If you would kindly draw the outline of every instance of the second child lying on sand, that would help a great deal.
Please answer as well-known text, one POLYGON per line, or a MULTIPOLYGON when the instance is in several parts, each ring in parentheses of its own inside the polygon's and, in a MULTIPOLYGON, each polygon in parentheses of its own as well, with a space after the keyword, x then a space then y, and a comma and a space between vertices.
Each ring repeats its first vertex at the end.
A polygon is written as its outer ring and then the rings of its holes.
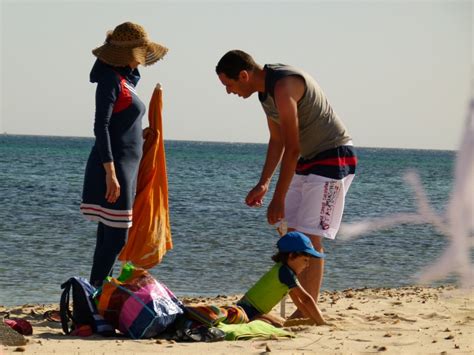
POLYGON ((276 263, 271 269, 258 280, 256 284, 247 291, 237 305, 243 308, 250 321, 259 319, 267 322, 275 326, 283 326, 284 319, 268 314, 288 293, 295 305, 302 314, 313 321, 317 325, 322 325, 327 324, 324 319, 313 297, 308 293, 304 289, 299 283, 297 277, 308 265, 311 257, 318 258, 324 258, 324 254, 318 252, 314 248, 309 238, 300 232, 289 232, 279 239, 277 244, 278 252, 272 258, 276 263))

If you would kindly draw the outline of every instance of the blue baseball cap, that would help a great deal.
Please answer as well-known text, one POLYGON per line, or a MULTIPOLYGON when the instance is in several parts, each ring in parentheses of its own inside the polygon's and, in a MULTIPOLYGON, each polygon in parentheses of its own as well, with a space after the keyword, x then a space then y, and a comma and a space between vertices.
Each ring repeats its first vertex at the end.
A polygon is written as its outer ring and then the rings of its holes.
POLYGON ((277 246, 280 252, 303 252, 311 256, 318 258, 324 258, 326 255, 315 250, 312 244, 310 239, 304 234, 299 232, 294 231, 286 234, 279 239, 277 243, 277 246))

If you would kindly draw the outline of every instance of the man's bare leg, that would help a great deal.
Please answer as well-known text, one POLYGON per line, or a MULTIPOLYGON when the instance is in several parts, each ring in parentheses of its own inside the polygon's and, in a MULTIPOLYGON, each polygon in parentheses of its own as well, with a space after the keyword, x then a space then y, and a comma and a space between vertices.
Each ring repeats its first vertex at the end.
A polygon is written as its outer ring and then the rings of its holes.
MULTIPOLYGON (((324 259, 320 258, 310 258, 309 264, 307 268, 297 277, 301 285, 314 299, 317 304, 318 300, 323 278, 324 268, 324 259)), ((319 252, 324 252, 322 244, 322 237, 319 236, 306 234, 311 240, 315 249, 319 252)), ((304 317, 302 313, 297 309, 288 319, 300 318, 304 317)))

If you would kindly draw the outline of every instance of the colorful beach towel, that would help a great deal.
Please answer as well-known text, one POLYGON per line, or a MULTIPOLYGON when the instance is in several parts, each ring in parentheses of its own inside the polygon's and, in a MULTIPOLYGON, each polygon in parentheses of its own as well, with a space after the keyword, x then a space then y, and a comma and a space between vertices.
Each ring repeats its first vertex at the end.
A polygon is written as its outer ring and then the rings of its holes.
POLYGON ((149 106, 149 127, 145 129, 143 151, 138 173, 136 194, 133 209, 133 224, 129 231, 127 242, 118 259, 124 262, 129 261, 137 266, 148 269, 161 262, 165 253, 173 247, 171 235, 168 200, 168 188, 164 140, 162 126, 162 90, 158 83, 153 93, 149 106))
POLYGON ((275 327, 268 323, 260 320, 256 320, 245 324, 226 324, 222 322, 216 326, 222 330, 226 333, 225 340, 245 340, 254 338, 267 339, 278 337, 290 338, 295 337, 292 333, 275 327))
POLYGON ((222 322, 228 324, 236 324, 247 323, 249 320, 245 312, 241 307, 237 306, 229 306, 221 307, 213 305, 199 305, 195 306, 185 306, 185 313, 186 317, 190 319, 195 320, 209 327, 213 327, 222 322))
POLYGON ((155 336, 162 332, 176 320, 177 316, 183 313, 182 304, 168 288, 163 284, 154 279, 146 270, 125 264, 121 276, 117 279, 113 278, 109 278, 104 282, 101 292, 96 296, 98 299, 98 311, 107 321, 122 333, 134 339, 150 338, 155 336))

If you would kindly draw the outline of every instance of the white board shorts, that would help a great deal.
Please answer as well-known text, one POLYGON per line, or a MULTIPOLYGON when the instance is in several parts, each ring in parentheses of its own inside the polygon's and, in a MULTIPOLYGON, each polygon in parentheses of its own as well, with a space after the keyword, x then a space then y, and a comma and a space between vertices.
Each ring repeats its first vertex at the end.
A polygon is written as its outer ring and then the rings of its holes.
POLYGON ((304 175, 295 174, 292 180, 286 196, 285 205, 285 217, 288 227, 306 234, 314 235, 330 239, 334 239, 339 229, 341 223, 345 202, 345 197, 354 177, 354 174, 350 174, 341 179, 333 179, 314 174, 304 175))

